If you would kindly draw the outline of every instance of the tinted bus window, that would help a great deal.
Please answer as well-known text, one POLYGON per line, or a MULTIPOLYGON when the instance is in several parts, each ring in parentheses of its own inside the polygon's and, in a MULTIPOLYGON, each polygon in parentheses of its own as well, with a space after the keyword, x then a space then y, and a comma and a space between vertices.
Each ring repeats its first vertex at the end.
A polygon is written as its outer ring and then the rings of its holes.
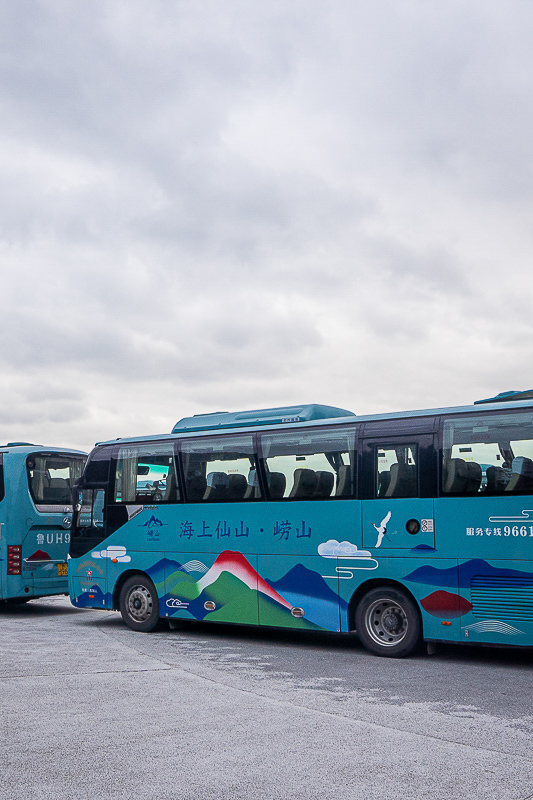
POLYGON ((442 478, 442 490, 445 494, 466 495, 489 495, 523 493, 533 493, 533 415, 529 412, 461 417, 447 420, 444 424, 442 478))
POLYGON ((376 448, 375 477, 376 497, 405 498, 418 496, 418 467, 417 446, 413 444, 390 445, 380 445, 376 448))
POLYGON ((114 502, 119 503, 156 504, 165 503, 176 503, 179 499, 179 492, 177 484, 173 444, 169 442, 135 444, 119 447, 116 464, 114 488, 114 502))
POLYGON ((103 448, 98 448, 92 452, 89 460, 86 465, 84 476, 84 484, 106 484, 109 477, 109 470, 112 447, 105 447, 103 448))
POLYGON ((353 457, 355 433, 353 429, 344 429, 262 434, 261 439, 262 450, 270 499, 327 499, 353 496, 353 457))
POLYGON ((26 461, 29 488, 32 498, 37 505, 63 505, 72 503, 72 490, 74 482, 81 476, 84 465, 85 459, 71 456, 52 454, 31 454, 26 461))
POLYGON ((261 492, 258 480, 253 438, 250 434, 224 437, 215 437, 202 440, 187 440, 181 442, 181 455, 185 479, 186 499, 190 502, 224 502, 247 501, 261 498, 261 492))
POLYGON ((4 473, 3 464, 3 455, 4 454, 0 453, 0 501, 2 501, 5 495, 4 473))

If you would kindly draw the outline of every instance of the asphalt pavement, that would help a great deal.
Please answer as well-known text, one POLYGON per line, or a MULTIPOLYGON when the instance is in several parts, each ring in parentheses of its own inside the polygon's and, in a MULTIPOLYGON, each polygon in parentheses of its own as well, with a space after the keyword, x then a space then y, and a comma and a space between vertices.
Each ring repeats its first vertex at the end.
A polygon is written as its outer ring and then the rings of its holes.
POLYGON ((440 645, 435 655, 399 660, 377 658, 365 652, 354 637, 192 623, 150 634, 135 634, 123 625, 119 614, 72 608, 66 597, 35 601, 0 613, 1 800, 109 800, 135 798, 150 800, 423 800, 533 800, 533 652, 440 645))

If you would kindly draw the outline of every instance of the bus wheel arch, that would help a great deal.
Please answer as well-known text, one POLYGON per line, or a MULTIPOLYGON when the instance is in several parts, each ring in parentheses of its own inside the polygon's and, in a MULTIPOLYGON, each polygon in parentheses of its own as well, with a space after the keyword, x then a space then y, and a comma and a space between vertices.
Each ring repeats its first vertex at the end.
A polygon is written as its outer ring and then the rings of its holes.
POLYGON ((363 646, 376 655, 397 658, 405 657, 415 652, 423 641, 423 623, 419 605, 410 591, 401 583, 395 581, 371 580, 359 587, 352 597, 349 606, 349 620, 350 630, 355 630, 363 646))
POLYGON ((149 632, 158 628, 161 622, 159 612, 159 600, 156 588, 152 580, 145 572, 131 571, 120 578, 120 584, 115 587, 114 598, 114 607, 118 606, 124 622, 134 631, 143 632, 149 632))

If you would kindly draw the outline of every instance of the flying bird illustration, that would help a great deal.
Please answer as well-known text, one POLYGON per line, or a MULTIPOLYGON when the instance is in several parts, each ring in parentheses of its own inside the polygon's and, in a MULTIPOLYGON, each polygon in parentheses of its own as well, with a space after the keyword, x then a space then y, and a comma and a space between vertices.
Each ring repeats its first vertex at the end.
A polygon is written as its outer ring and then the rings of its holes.
POLYGON ((391 513, 390 510, 382 520, 378 527, 375 523, 371 523, 376 530, 378 535, 375 547, 377 548, 381 545, 383 538, 386 534, 387 530, 386 526, 389 521, 391 517, 391 513))

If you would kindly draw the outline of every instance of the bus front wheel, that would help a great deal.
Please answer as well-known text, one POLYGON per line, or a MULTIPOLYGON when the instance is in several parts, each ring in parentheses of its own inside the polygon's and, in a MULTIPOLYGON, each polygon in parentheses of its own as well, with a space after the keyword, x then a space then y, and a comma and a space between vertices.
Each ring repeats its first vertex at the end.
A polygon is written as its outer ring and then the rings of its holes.
POLYGON ((138 574, 127 579, 121 589, 119 601, 120 612, 124 621, 132 630, 142 632, 149 632, 155 629, 159 623, 159 603, 156 589, 152 581, 146 575, 138 574))
POLYGON ((401 658, 409 655, 417 649, 421 640, 421 622, 417 607, 405 593, 393 587, 384 586, 370 590, 360 601, 356 611, 356 632, 364 647, 373 653, 381 656, 401 658))

